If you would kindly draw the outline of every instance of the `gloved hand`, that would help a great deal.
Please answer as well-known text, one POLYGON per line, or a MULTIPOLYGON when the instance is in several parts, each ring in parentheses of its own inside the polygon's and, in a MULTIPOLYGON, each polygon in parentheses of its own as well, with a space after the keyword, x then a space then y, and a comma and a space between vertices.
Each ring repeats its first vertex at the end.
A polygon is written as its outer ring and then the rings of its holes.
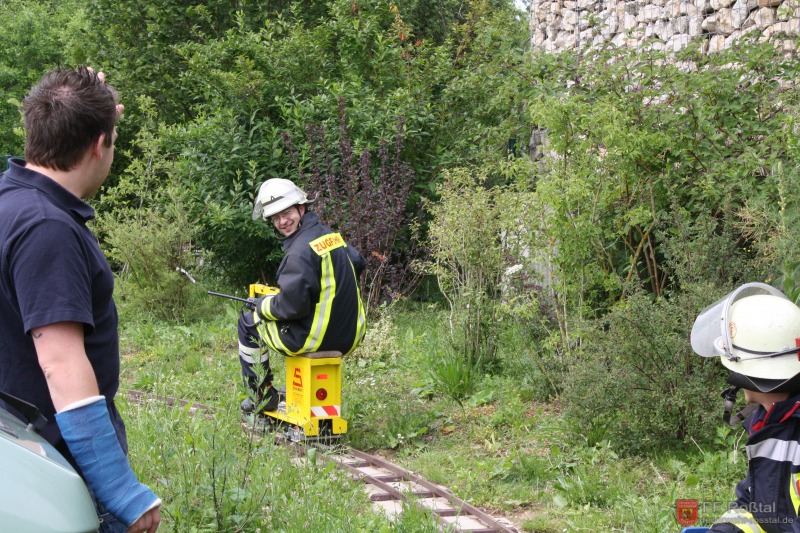
POLYGON ((254 323, 258 323, 264 320, 277 320, 270 312, 270 301, 275 295, 270 293, 269 295, 263 296, 253 299, 252 298, 247 300, 254 300, 253 305, 254 305, 253 309, 254 323))
POLYGON ((250 294, 258 294, 262 296, 248 298, 244 306, 248 309, 253 312, 253 324, 257 324, 263 320, 276 320, 270 310, 270 305, 267 300, 272 298, 280 292, 280 288, 257 283, 250 285, 250 294))
POLYGON ((245 307, 251 311, 255 311, 257 307, 257 305, 259 298, 251 297, 253 298, 247 298, 246 302, 244 303, 244 307, 245 307))
POLYGON ((252 297, 247 299, 247 302, 243 305, 250 310, 253 318, 253 325, 259 324, 262 320, 262 317, 258 310, 262 301, 263 301, 263 297, 252 297))

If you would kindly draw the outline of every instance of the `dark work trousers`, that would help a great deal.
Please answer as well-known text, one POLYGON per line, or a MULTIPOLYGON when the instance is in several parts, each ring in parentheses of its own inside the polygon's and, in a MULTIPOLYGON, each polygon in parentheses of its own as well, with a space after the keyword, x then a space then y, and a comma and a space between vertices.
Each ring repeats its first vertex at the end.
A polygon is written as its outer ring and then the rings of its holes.
POLYGON ((252 391, 262 391, 272 384, 273 376, 269 362, 269 353, 265 345, 261 340, 254 322, 252 311, 241 311, 238 322, 238 352, 242 370, 243 382, 252 391), (263 382, 259 383, 253 367, 258 364, 262 365, 266 373, 263 382))

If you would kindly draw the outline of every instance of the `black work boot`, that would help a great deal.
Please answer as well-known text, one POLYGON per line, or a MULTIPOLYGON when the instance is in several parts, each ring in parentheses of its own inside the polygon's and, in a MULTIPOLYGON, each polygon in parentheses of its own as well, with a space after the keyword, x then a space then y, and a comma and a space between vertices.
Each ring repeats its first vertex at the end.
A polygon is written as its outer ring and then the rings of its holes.
POLYGON ((240 410, 243 415, 249 415, 253 413, 255 407, 252 400, 248 397, 243 400, 240 405, 240 410))
POLYGON ((267 400, 265 404, 264 403, 263 411, 273 411, 277 410, 280 401, 280 397, 278 392, 271 384, 266 390, 262 391, 262 395, 261 401, 267 400))
MULTIPOLYGON (((262 412, 277 410, 279 403, 285 396, 282 398, 280 393, 271 385, 269 385, 258 392, 257 404, 260 405, 263 403, 262 412)), ((253 413, 256 407, 252 399, 248 397, 243 400, 240 405, 240 410, 245 416, 253 413)))

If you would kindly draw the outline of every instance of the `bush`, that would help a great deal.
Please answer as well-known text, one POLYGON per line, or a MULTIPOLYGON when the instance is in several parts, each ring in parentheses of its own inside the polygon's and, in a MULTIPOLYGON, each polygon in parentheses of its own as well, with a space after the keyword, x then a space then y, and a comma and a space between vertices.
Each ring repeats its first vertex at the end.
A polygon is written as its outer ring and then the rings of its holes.
POLYGON ((504 259, 501 238, 502 230, 494 201, 498 191, 484 187, 487 177, 478 169, 457 169, 447 173, 445 180, 437 190, 441 197, 439 202, 428 207, 432 217, 429 233, 432 260, 425 268, 437 277, 441 291, 450 305, 450 331, 453 355, 460 358, 468 365, 493 364, 497 351, 497 342, 499 333, 498 302, 500 294, 501 275, 504 270, 504 259))
POLYGON ((196 271, 200 259, 195 253, 193 242, 194 227, 187 219, 181 201, 177 200, 160 212, 154 211, 117 218, 101 217, 101 228, 105 236, 104 248, 111 261, 116 263, 120 271, 117 281, 117 297, 127 305, 130 311, 148 314, 157 319, 170 319, 180 321, 189 321, 208 316, 212 311, 213 303, 204 290, 194 283, 189 272, 196 271))
POLYGON ((605 318, 597 322, 585 337, 582 352, 576 357, 566 381, 563 394, 565 414, 589 446, 608 439, 616 450, 627 453, 652 452, 653 448, 668 446, 691 438, 699 442, 707 441, 714 437, 716 428, 721 424, 721 401, 718 395, 724 387, 724 369, 716 359, 704 359, 692 352, 687 335, 698 312, 724 292, 707 290, 688 291, 673 299, 659 298, 654 301, 642 294, 636 294, 615 306, 605 318))
POLYGON ((409 164, 400 157, 404 146, 404 117, 398 117, 397 131, 392 142, 382 139, 376 153, 365 147, 358 155, 348 132, 345 99, 340 97, 338 140, 318 124, 306 127, 309 163, 306 169, 301 162, 301 155, 288 134, 284 133, 285 142, 300 176, 300 185, 308 181, 307 193, 317 199, 313 207, 324 223, 342 234, 366 259, 366 267, 360 283, 361 294, 371 315, 381 304, 392 303, 415 289, 420 278, 411 268, 412 261, 420 254, 407 210, 416 202, 411 199, 415 175, 409 164))
POLYGON ((637 288, 659 297, 681 288, 664 253, 675 227, 673 214, 681 209, 688 220, 714 220, 714 234, 732 234, 730 244, 703 259, 730 264, 729 254, 751 250, 750 236, 740 228, 740 208, 755 201, 776 211, 779 201, 773 174, 782 167, 796 167, 795 121, 797 88, 781 81, 795 79, 796 59, 785 58, 775 45, 744 39, 722 53, 691 58, 693 67, 667 61, 661 52, 610 48, 588 53, 578 65, 566 61, 552 74, 565 88, 530 101, 530 119, 547 130, 546 151, 536 183, 536 204, 531 212, 539 216, 539 231, 548 237, 541 252, 552 270, 554 292, 569 318, 602 316, 615 302, 637 288))

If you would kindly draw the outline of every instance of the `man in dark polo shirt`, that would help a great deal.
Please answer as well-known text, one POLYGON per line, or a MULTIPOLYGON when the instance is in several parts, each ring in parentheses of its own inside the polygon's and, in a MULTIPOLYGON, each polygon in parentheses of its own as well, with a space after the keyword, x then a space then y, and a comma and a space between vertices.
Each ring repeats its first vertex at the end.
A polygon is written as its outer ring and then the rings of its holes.
POLYGON ((36 405, 49 422, 41 433, 80 471, 96 502, 103 532, 155 532, 160 522, 160 499, 137 480, 127 460, 126 430, 113 401, 119 385, 118 319, 113 296, 113 275, 96 239, 85 223, 94 217, 94 210, 81 199, 92 197, 107 177, 114 153, 117 120, 123 109, 113 88, 104 83, 104 75, 83 67, 76 70, 57 69, 45 76, 26 98, 23 107, 26 131, 25 159, 11 159, 8 170, 0 177, 0 390, 36 405))

